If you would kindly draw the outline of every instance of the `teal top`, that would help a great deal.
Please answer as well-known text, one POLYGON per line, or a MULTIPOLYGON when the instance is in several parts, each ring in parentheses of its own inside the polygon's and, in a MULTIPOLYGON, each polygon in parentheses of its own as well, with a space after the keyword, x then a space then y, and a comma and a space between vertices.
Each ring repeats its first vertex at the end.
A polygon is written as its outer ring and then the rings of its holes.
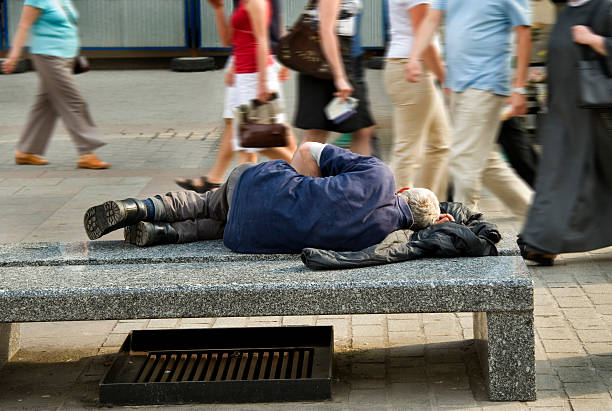
POLYGON ((30 42, 30 53, 49 55, 64 58, 73 58, 77 56, 79 48, 78 29, 76 23, 78 19, 78 13, 70 0, 25 0, 25 5, 31 6, 42 10, 40 17, 33 25, 31 29, 30 42))

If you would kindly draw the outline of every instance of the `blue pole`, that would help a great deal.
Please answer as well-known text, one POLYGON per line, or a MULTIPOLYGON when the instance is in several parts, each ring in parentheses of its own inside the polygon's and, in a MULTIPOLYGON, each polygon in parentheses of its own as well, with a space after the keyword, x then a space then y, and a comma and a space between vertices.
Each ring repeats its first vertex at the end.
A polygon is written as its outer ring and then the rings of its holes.
POLYGON ((389 14, 387 0, 383 0, 382 3, 382 15, 383 23, 382 21, 383 35, 383 48, 385 48, 387 43, 388 43, 389 37, 388 29, 389 23, 389 14))
POLYGON ((2 18, 3 16, 2 27, 3 25, 2 33, 0 33, 0 50, 4 50, 2 49, 8 48, 8 19, 7 15, 8 13, 6 0, 2 0, 2 18))
POLYGON ((185 41, 185 47, 188 48, 190 47, 190 37, 191 33, 190 26, 190 0, 184 0, 184 19, 185 41))
POLYGON ((194 11, 193 17, 194 37, 194 42, 193 47, 196 49, 200 49, 202 40, 201 35, 201 0, 194 0, 194 7, 193 5, 194 11))

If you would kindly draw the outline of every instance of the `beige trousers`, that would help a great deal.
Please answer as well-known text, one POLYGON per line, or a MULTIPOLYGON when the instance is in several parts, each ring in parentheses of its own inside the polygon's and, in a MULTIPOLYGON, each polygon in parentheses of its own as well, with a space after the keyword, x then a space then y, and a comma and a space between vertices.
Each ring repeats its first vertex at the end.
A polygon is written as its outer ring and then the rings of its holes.
POLYGON ((25 127, 16 148, 23 152, 41 155, 44 154, 58 118, 61 117, 75 144, 79 155, 87 154, 106 144, 98 139, 99 133, 90 116, 87 104, 81 94, 72 76, 73 59, 66 59, 48 55, 41 55, 33 54, 31 57, 40 79, 40 87, 35 101, 32 107, 25 127))
POLYGON ((419 186, 427 188, 433 191, 442 199, 446 197, 446 175, 449 150, 450 130, 449 123, 441 96, 435 85, 433 75, 428 71, 419 83, 412 83, 405 80, 404 67, 408 59, 387 59, 384 74, 385 88, 393 104, 393 132, 394 136, 391 163, 391 168, 395 177, 397 187, 414 187, 416 183, 416 175, 420 168, 419 186))
POLYGON ((467 89, 462 92, 453 92, 451 106, 451 116, 454 128, 454 133, 451 146, 450 171, 454 186, 454 199, 472 208, 477 210, 480 189, 483 184, 495 195, 516 215, 520 217, 526 217, 533 193, 529 187, 507 164, 500 155, 496 140, 501 123, 501 114, 508 97, 493 94, 489 91, 474 89, 467 89))

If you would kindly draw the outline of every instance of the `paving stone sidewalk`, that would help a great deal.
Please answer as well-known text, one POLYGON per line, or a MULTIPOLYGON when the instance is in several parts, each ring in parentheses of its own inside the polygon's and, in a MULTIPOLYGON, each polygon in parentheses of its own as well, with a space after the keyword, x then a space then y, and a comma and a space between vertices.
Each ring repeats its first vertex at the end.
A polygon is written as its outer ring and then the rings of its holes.
MULTIPOLYGON (((97 385, 129 331, 133 329, 297 325, 334 325, 336 355, 333 400, 319 403, 172 406, 165 408, 258 410, 262 409, 399 410, 408 409, 501 410, 551 409, 612 410, 612 253, 610 249, 562 256, 554 267, 530 267, 535 281, 535 315, 538 400, 534 402, 494 403, 487 401, 474 347, 466 338, 472 338, 472 314, 426 314, 176 319, 22 324, 22 348, 10 363, 0 371, 0 409, 34 409, 57 410, 97 408, 97 385)), ((0 242, 78 241, 87 239, 81 226, 83 213, 88 206, 111 198, 140 197, 176 189, 172 179, 177 176, 196 176, 212 164, 220 136, 220 123, 189 130, 161 127, 110 135, 108 145, 99 150, 100 156, 114 164, 112 169, 99 171, 75 169, 76 155, 71 141, 61 133, 53 140, 47 157, 53 162, 43 167, 17 167, 13 163, 14 140, 4 133, 0 125, 0 242)), ((518 221, 506 215, 502 204, 486 195, 482 207, 488 218, 502 226, 519 231, 518 221)), ((380 134, 387 137, 390 129, 383 127, 380 134)), ((121 232, 104 238, 121 239, 121 232)), ((374 98, 383 101, 379 91, 374 90, 374 98)))

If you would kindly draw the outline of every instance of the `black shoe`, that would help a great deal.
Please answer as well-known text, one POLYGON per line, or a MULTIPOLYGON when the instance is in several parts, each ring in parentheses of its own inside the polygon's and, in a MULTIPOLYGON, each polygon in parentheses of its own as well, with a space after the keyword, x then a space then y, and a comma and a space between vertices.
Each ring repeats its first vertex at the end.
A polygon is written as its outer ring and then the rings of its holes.
POLYGON ((154 223, 142 221, 136 224, 124 228, 124 236, 125 242, 140 246, 150 246, 156 244, 172 244, 178 242, 178 234, 170 224, 166 223, 154 223))
POLYGON ((524 242, 520 236, 517 239, 517 244, 519 248, 522 258, 526 260, 532 261, 542 266, 554 266, 554 261, 557 256, 556 254, 544 254, 533 250, 529 245, 524 242))
POLYGON ((88 236, 92 240, 96 239, 110 232, 136 223, 147 218, 147 212, 145 204, 141 201, 134 199, 125 199, 127 200, 108 201, 100 205, 95 206, 88 209, 84 217, 84 226, 88 236))

